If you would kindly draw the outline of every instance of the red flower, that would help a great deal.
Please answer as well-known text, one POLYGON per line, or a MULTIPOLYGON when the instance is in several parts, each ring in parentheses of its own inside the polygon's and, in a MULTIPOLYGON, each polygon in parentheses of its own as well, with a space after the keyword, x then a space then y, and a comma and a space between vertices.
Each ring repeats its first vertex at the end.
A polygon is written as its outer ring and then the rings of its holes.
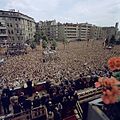
POLYGON ((120 70, 120 57, 113 57, 109 59, 108 62, 108 67, 109 67, 111 71, 118 70, 120 70))
POLYGON ((120 84, 119 80, 118 82, 114 77, 109 78, 107 77, 103 78, 102 76, 102 78, 100 77, 98 81, 98 82, 95 83, 95 85, 98 89, 98 87, 102 87, 103 93, 102 99, 105 104, 112 104, 116 102, 117 102, 118 99, 117 98, 120 94, 120 93, 119 89, 117 85, 120 84))
POLYGON ((96 82, 95 85, 96 89, 97 88, 101 86, 100 82, 96 82))

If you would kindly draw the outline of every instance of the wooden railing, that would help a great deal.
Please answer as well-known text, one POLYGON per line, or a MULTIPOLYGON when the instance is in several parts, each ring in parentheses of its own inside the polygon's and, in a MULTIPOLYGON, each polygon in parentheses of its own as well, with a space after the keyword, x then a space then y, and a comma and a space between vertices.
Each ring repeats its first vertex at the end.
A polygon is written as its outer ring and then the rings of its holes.
POLYGON ((92 89, 85 90, 82 92, 78 91, 78 95, 79 101, 80 103, 92 101, 93 100, 100 97, 102 92, 101 88, 97 89, 98 88, 90 88, 92 89))

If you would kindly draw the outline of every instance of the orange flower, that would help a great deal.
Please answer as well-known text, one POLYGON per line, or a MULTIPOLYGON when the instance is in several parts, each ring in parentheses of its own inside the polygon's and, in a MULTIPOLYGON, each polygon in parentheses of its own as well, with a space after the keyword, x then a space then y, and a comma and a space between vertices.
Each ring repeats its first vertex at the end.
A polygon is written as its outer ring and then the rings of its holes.
POLYGON ((95 85, 96 89, 97 88, 101 86, 100 82, 96 82, 95 85))
POLYGON ((115 65, 118 70, 120 70, 120 57, 115 60, 115 65))
POLYGON ((120 70, 120 57, 113 57, 109 59, 108 62, 108 67, 109 67, 111 71, 118 70, 120 70))
POLYGON ((108 97, 106 96, 102 96, 102 99, 105 104, 110 104, 110 101, 108 97))
POLYGON ((112 92, 111 91, 107 89, 106 91, 106 95, 111 96, 112 94, 112 92))
POLYGON ((102 87, 103 94, 102 99, 105 104, 112 104, 116 102, 117 102, 118 99, 117 98, 120 94, 120 93, 119 89, 117 85, 119 85, 120 83, 117 79, 116 81, 116 78, 112 77, 110 78, 106 77, 104 78, 100 78, 99 77, 98 82, 95 83, 95 85, 98 89, 98 87, 102 87))

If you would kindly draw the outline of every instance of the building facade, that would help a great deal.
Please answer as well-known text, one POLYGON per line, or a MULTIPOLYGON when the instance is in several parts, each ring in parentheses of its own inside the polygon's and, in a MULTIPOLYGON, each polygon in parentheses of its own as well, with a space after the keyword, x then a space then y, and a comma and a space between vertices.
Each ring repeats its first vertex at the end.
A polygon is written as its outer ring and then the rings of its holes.
POLYGON ((6 39, 2 37, 0 37, 1 42, 2 41, 1 43, 5 43, 5 42, 9 44, 9 43, 18 42, 24 42, 29 40, 29 41, 33 39, 36 29, 35 27, 35 23, 34 19, 30 17, 19 12, 15 12, 15 10, 9 11, 4 11, 0 10, 0 20, 2 24, 4 24, 5 27, 3 28, 6 29, 6 33, 7 39, 6 39))
POLYGON ((77 40, 78 38, 78 33, 79 35, 78 30, 78 24, 68 23, 63 23, 65 24, 58 23, 58 31, 59 31, 58 35, 58 39, 60 40, 67 39, 69 41, 77 40))
POLYGON ((79 39, 82 40, 86 40, 91 39, 91 32, 92 24, 84 23, 80 23, 79 26, 79 30, 78 28, 79 32, 79 39))
POLYGON ((5 22, 5 21, 0 18, 0 44, 1 44, 5 45, 7 41, 8 37, 7 28, 5 22))
POLYGON ((37 27, 39 28, 37 29, 48 37, 48 39, 58 39, 58 25, 56 21, 57 20, 52 20, 50 21, 41 21, 39 22, 37 27))
POLYGON ((109 40, 112 36, 116 36, 114 37, 117 38, 118 30, 118 23, 116 23, 115 26, 107 27, 102 27, 102 31, 103 30, 105 34, 104 35, 105 38, 109 38, 109 40))
POLYGON ((100 27, 93 25, 91 29, 91 39, 98 40, 104 40, 105 38, 105 33, 102 28, 103 27, 100 27))
POLYGON ((116 23, 116 25, 112 27, 101 27, 87 23, 76 23, 78 24, 70 23, 62 23, 58 22, 57 24, 56 20, 51 20, 53 21, 41 21, 37 24, 37 28, 39 32, 40 31, 44 33, 48 38, 49 39, 53 39, 60 40, 67 39, 68 41, 81 40, 86 40, 90 39, 97 40, 105 40, 108 36, 110 39, 112 35, 115 35, 116 37, 118 30, 118 23, 116 23))

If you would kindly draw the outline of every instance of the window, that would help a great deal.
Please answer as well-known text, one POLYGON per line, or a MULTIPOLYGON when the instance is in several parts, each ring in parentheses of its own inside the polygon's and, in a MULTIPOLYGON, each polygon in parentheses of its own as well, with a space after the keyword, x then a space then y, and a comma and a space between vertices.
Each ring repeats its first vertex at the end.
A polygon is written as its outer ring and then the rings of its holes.
POLYGON ((16 27, 18 27, 18 24, 16 24, 16 27))
POLYGON ((10 34, 10 30, 8 30, 9 35, 10 34))
POLYGON ((9 23, 7 23, 8 28, 9 27, 9 23))
POLYGON ((10 27, 12 27, 12 23, 11 22, 10 27))
POLYGON ((18 39, 19 40, 20 40, 19 36, 18 39))
POLYGON ((11 34, 13 34, 13 30, 11 30, 11 34))
POLYGON ((12 37, 12 38, 14 42, 14 37, 12 37))

